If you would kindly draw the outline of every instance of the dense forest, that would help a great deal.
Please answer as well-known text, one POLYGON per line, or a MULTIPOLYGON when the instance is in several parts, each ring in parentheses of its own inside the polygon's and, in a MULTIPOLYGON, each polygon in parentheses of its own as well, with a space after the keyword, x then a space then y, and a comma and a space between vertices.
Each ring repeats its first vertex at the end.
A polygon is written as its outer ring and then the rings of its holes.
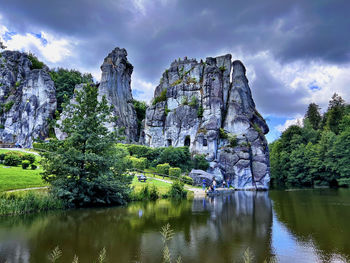
POLYGON ((269 145, 270 151, 271 173, 271 186, 276 187, 306 187, 329 186, 350 186, 350 105, 346 104, 340 95, 334 94, 329 102, 328 110, 322 115, 319 107, 316 103, 311 103, 308 108, 301 125, 293 125, 283 132, 280 138, 269 145))

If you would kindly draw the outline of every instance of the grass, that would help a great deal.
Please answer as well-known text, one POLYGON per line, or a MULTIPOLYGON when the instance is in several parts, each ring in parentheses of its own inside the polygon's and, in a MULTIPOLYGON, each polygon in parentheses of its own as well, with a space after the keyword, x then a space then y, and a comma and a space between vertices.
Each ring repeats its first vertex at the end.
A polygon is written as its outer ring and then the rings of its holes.
POLYGON ((132 182, 132 187, 134 187, 134 192, 136 193, 141 191, 141 189, 147 185, 152 186, 152 185, 156 186, 158 190, 160 195, 163 195, 167 193, 170 189, 171 188, 171 184, 157 180, 154 179, 150 177, 148 177, 147 182, 139 182, 136 176, 135 176, 132 182))
MULTIPOLYGON (((37 187, 48 186, 42 179, 40 173, 44 172, 40 167, 35 170, 28 169, 24 169, 20 166, 13 167, 7 166, 0 164, 0 192, 11 190, 29 188, 33 187, 37 187)), ((10 152, 8 150, 0 149, 0 153, 10 152)), ((37 161, 40 160, 40 156, 36 156, 37 161)))

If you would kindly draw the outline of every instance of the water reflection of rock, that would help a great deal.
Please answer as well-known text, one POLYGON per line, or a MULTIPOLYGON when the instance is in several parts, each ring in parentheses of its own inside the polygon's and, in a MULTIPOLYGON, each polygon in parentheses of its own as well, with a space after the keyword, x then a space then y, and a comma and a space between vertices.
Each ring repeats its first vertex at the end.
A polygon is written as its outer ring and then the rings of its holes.
MULTIPOLYGON (((196 238, 199 243, 205 240, 206 246, 210 248, 209 242, 214 246, 221 243, 226 247, 232 251, 232 259, 237 260, 237 257, 241 256, 244 250, 249 246, 257 257, 258 262, 270 257, 272 253, 270 247, 271 239, 272 217, 272 206, 267 192, 238 191, 231 195, 226 195, 203 199, 194 199, 192 207, 193 212, 203 212, 207 211, 211 214, 206 224, 196 228, 192 229, 192 236, 196 238)), ((205 244, 197 244, 202 247, 205 244)), ((217 258, 221 255, 215 255, 217 258)))

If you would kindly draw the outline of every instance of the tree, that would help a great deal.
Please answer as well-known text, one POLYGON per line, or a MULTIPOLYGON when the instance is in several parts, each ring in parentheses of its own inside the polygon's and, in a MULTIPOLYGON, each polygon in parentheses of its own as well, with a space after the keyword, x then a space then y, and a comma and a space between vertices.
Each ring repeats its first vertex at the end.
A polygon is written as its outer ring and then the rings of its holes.
POLYGON ((333 151, 334 156, 337 161, 333 163, 334 169, 339 175, 338 183, 342 186, 346 186, 344 185, 350 186, 350 127, 347 127, 336 139, 334 144, 333 151))
POLYGON ((91 74, 87 73, 83 74, 76 70, 71 70, 60 68, 57 69, 50 72, 51 77, 54 82, 56 90, 57 105, 57 109, 60 114, 63 108, 63 103, 68 102, 72 98, 74 91, 75 85, 83 83, 93 83, 93 78, 91 74))
POLYGON ((309 105, 304 119, 308 119, 313 128, 313 129, 317 130, 319 128, 320 124, 322 118, 320 112, 320 108, 317 104, 313 103, 309 104, 309 105))
POLYGON ((334 93, 334 94, 329 102, 329 105, 327 113, 326 126, 327 128, 337 134, 339 133, 339 125, 343 116, 345 107, 345 103, 341 96, 340 96, 336 93, 334 93))
POLYGON ((109 132, 103 124, 110 120, 110 109, 104 96, 101 102, 97 101, 98 90, 95 86, 85 85, 82 90, 76 93, 76 104, 68 104, 65 109, 68 117, 63 121, 61 129, 67 134, 67 138, 62 141, 52 140, 46 146, 47 151, 42 153, 44 170, 43 179, 52 184, 52 193, 67 202, 71 207, 79 207, 118 204, 125 204, 131 191, 129 186, 131 182, 132 178, 123 174, 126 169, 126 151, 119 151, 115 146, 115 134, 109 132))

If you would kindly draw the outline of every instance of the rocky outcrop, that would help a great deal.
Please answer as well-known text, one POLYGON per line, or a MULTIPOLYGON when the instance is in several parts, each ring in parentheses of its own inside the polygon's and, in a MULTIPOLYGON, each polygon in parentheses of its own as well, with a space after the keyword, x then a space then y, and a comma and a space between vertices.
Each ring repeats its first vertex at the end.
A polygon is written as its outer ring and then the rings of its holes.
POLYGON ((54 84, 48 73, 48 69, 45 65, 43 69, 35 69, 31 70, 32 63, 28 58, 27 54, 15 51, 5 51, 0 54, 0 102, 1 106, 0 113, 0 141, 3 143, 12 143, 21 145, 23 147, 31 147, 34 139, 38 138, 43 139, 48 136, 48 124, 56 109, 56 101, 54 84))
POLYGON ((159 85, 155 89, 153 104, 146 111, 145 128, 142 134, 142 139, 148 146, 155 147, 173 146, 175 147, 187 145, 193 155, 204 154, 210 163, 210 167, 207 172, 226 180, 230 180, 237 189, 268 189, 269 177, 269 155, 267 143, 264 134, 268 133, 268 127, 264 120, 255 108, 247 78, 244 65, 239 61, 231 61, 231 54, 214 58, 208 57, 205 62, 187 58, 172 63, 169 69, 164 72, 159 85))
POLYGON ((126 141, 130 142, 134 142, 138 140, 137 135, 137 119, 136 112, 132 103, 133 99, 130 85, 131 81, 131 76, 133 69, 133 67, 127 59, 127 52, 125 49, 121 49, 117 47, 105 58, 101 68, 102 71, 101 82, 99 86, 99 98, 106 96, 108 103, 112 106, 113 110, 112 114, 117 117, 116 122, 107 124, 107 127, 112 131, 116 130, 121 136, 125 134, 126 141))

